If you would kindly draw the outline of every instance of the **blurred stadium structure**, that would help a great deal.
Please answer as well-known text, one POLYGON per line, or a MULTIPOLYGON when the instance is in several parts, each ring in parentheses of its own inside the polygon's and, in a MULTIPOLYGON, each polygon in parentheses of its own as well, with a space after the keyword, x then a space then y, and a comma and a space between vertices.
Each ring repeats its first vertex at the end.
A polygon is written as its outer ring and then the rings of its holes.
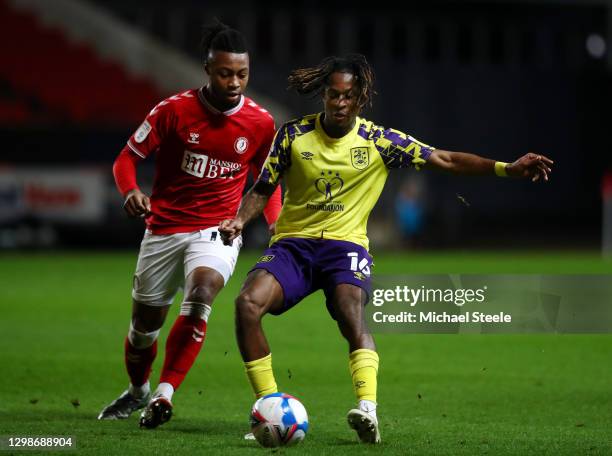
MULTIPOLYGON (((0 160, 0 249, 28 247, 92 247, 137 245, 141 236, 142 222, 126 219, 111 177, 111 163, 129 136, 156 103, 170 94, 204 83, 198 47, 202 22, 215 16, 244 32, 251 43, 252 75, 248 94, 274 113, 278 124, 300 114, 320 109, 318 105, 286 91, 286 76, 291 68, 313 64, 328 54, 363 52, 377 69, 379 95, 366 116, 383 125, 403 130, 432 145, 452 150, 466 150, 509 162, 528 151, 543 152, 557 162, 548 186, 497 179, 465 179, 424 172, 421 192, 425 227, 418 242, 426 247, 539 247, 599 248, 602 242, 612 250, 612 215, 602 216, 603 188, 607 189, 606 205, 612 213, 610 184, 602 185, 605 173, 612 168, 612 141, 607 124, 612 97, 612 26, 612 2, 546 1, 497 2, 432 1, 401 5, 388 0, 372 3, 308 2, 231 2, 163 1, 0 0, 2 48, 0 62, 0 128, 4 142, 0 160)), ((397 230, 395 196, 410 173, 394 172, 369 224, 374 247, 392 246, 397 230)), ((139 181, 152 182, 151 163, 139 169, 139 181)), ((265 232, 252 230, 250 244, 265 242, 265 232)))

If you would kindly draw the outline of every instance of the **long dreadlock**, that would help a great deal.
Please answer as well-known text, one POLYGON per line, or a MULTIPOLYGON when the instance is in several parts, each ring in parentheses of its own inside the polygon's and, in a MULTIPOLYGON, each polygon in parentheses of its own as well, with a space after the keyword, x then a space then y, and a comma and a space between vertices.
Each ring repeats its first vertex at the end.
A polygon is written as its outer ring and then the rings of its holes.
POLYGON ((314 96, 321 95, 325 89, 331 74, 335 72, 349 73, 353 75, 357 81, 360 89, 358 100, 360 106, 372 106, 372 98, 375 93, 373 86, 374 84, 374 73, 372 68, 363 55, 359 54, 349 54, 343 57, 338 57, 334 56, 325 58, 316 67, 305 68, 293 70, 288 77, 289 88, 294 89, 300 94, 311 94, 314 96))

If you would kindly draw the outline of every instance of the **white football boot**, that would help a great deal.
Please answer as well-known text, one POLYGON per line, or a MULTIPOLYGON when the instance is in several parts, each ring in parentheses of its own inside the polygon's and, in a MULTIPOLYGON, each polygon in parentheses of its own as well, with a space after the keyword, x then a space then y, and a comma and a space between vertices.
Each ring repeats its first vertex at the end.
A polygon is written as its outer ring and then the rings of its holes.
POLYGON ((347 420, 350 427, 357 432, 359 439, 362 443, 376 444, 381 442, 381 440, 376 412, 376 404, 370 401, 360 401, 359 408, 351 409, 347 415, 347 420))

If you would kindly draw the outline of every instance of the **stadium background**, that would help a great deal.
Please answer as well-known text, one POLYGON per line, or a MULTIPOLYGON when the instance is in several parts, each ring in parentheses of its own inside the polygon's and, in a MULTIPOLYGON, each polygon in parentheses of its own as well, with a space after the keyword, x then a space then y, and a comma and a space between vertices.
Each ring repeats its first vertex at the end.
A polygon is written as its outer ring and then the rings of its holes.
MULTIPOLYGON (((125 218, 111 175, 112 160, 152 106, 164 97, 203 82, 199 48, 201 23, 215 16, 244 32, 251 46, 252 73, 248 94, 273 112, 278 123, 319 109, 318 103, 285 90, 289 70, 316 63, 326 55, 362 51, 376 68, 378 95, 366 117, 441 148, 468 151, 507 161, 533 150, 556 160, 551 181, 546 185, 490 178, 457 178, 432 173, 394 172, 368 226, 379 272, 610 273, 612 264, 600 255, 612 249, 612 186, 608 113, 612 98, 612 5, 605 1, 429 2, 257 2, 138 1, 0 0, 0 129, 3 142, 0 157, 0 359, 7 376, 0 391, 0 434, 75 434, 83 453, 149 453, 153 444, 158 451, 182 448, 240 454, 250 448, 240 439, 251 400, 233 339, 231 305, 244 275, 267 240, 263 224, 250 227, 236 276, 219 298, 200 366, 194 369, 177 398, 177 418, 157 434, 138 433, 135 423, 97 423, 91 418, 125 383, 120 350, 127 325, 130 283, 143 223, 125 218)), ((611 347, 609 336, 442 336, 380 335, 382 401, 385 451, 438 454, 511 453, 609 454, 611 347)), ((352 401, 343 344, 315 296, 285 318, 267 322, 281 385, 305 400, 314 428, 301 452, 357 452, 341 418, 352 401)), ((139 181, 150 187, 154 171, 150 161, 139 168, 139 181)))
MULTIPOLYGON (((397 128, 439 148, 470 151, 509 162, 529 150, 549 155, 556 161, 553 180, 547 186, 487 179, 453 179, 433 173, 393 173, 380 204, 376 207, 369 233, 380 248, 396 239, 385 234, 397 226, 396 195, 405 191, 417 199, 424 217, 416 244, 431 248, 499 246, 509 236, 514 246, 599 248, 602 232, 602 184, 605 171, 610 168, 610 137, 607 133, 607 110, 611 100, 610 53, 606 51, 609 11, 604 3, 562 2, 428 2, 399 6, 384 0, 374 7, 366 2, 347 5, 337 2, 265 2, 264 6, 240 2, 224 7, 222 3, 178 2, 101 1, 93 3, 4 0, 2 6, 4 43, 0 79, 0 126, 4 140, 2 158, 5 171, 0 182, 0 244, 1 248, 49 246, 137 246, 141 225, 124 219, 109 171, 114 157, 150 108, 166 96, 203 82, 199 51, 201 23, 215 16, 244 31, 251 45, 252 71, 249 93, 276 114, 277 123, 319 109, 319 105, 286 90, 286 76, 292 68, 314 64, 327 55, 355 51, 364 53, 376 68, 378 93, 373 109, 364 114, 382 125, 397 128), (33 186, 6 177, 16 170, 41 172, 67 170, 75 177, 86 171, 100 175, 70 187, 69 183, 33 186), (81 192, 97 192, 85 199, 81 192)), ((144 185, 153 178, 150 162, 140 173, 144 185)), ((266 241, 259 235, 253 245, 266 241)))

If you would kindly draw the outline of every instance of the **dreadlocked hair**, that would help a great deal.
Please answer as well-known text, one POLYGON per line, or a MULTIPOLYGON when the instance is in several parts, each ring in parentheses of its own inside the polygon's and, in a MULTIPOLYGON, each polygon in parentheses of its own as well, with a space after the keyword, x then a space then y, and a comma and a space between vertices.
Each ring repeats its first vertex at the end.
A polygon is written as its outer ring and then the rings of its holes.
POLYGON ((201 45, 203 60, 206 64, 210 52, 212 50, 236 53, 243 53, 247 52, 246 41, 243 35, 238 31, 224 24, 216 18, 214 21, 204 26, 201 45))
POLYGON ((358 98, 358 102, 360 106, 372 106, 372 98, 376 93, 373 87, 374 83, 374 71, 363 55, 359 54, 349 54, 343 57, 330 56, 324 59, 316 66, 308 68, 297 69, 291 72, 288 79, 290 89, 294 89, 300 94, 310 94, 314 97, 322 94, 332 73, 337 72, 352 74, 358 83, 360 91, 358 98))

